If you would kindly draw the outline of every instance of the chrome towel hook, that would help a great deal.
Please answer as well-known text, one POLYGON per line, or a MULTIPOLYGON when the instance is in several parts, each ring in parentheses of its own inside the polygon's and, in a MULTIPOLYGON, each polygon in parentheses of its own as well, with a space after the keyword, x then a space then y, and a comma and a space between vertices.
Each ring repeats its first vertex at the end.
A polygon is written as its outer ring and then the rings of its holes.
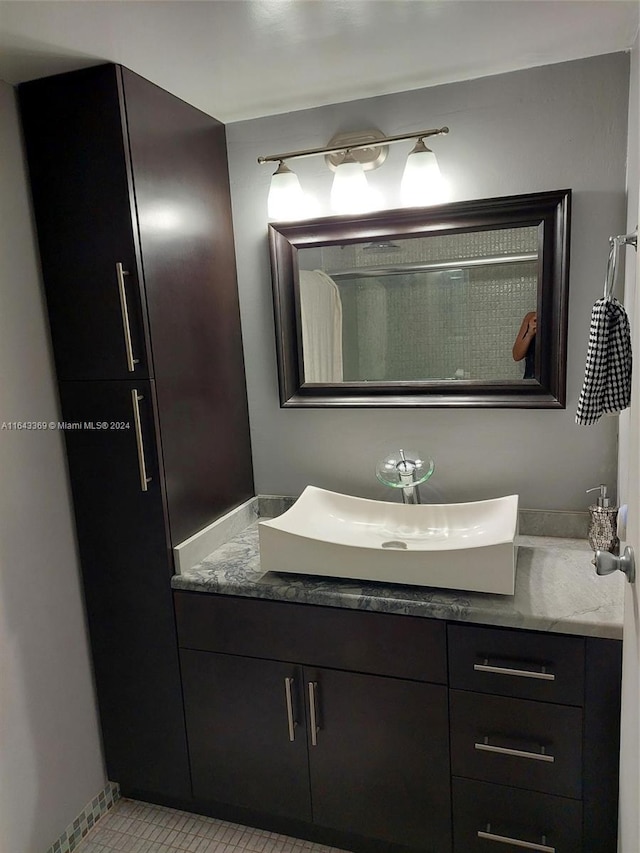
POLYGON ((615 285, 618 259, 621 247, 627 245, 632 245, 637 252, 637 235, 638 231, 637 227, 635 231, 625 235, 611 236, 609 239, 610 248, 604 287, 604 299, 608 300, 611 299, 615 285))

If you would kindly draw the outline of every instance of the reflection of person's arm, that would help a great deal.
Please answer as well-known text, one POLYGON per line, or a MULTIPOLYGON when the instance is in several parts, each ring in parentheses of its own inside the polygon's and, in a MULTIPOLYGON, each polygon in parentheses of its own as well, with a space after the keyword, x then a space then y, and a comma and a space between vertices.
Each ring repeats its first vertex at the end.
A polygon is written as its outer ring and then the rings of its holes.
POLYGON ((536 331, 536 326, 534 318, 534 314, 527 314, 523 320, 512 349, 512 355, 515 362, 522 360, 525 356, 536 331))

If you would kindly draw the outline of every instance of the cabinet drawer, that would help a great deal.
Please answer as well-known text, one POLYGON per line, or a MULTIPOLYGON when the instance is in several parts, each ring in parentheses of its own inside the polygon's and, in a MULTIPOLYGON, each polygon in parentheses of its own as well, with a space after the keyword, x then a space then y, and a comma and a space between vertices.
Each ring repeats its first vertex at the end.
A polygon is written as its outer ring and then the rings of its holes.
POLYGON ((332 608, 190 592, 174 592, 179 646, 186 648, 263 658, 440 683, 446 683, 446 643, 444 622, 416 617, 372 613, 332 608))
POLYGON ((582 804, 577 801, 535 792, 512 789, 486 783, 454 778, 452 784, 454 831, 454 853, 504 853, 508 850, 522 849, 544 853, 578 853, 582 848, 582 804))
POLYGON ((582 710, 577 708, 450 690, 451 748, 452 771, 454 775, 574 798, 581 798, 582 738, 582 710))
POLYGON ((485 628, 461 625, 448 625, 450 687, 528 699, 534 699, 561 704, 582 705, 584 700, 584 639, 578 638, 515 630, 485 628))

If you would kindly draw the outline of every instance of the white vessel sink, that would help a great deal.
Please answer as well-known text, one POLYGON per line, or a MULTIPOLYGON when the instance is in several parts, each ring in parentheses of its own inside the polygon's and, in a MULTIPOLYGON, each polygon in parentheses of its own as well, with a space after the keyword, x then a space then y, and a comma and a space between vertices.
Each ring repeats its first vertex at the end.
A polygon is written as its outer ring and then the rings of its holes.
POLYGON ((513 495, 495 499, 468 503, 433 505, 409 505, 358 498, 308 486, 292 508, 277 518, 259 522, 259 536, 261 567, 265 571, 315 575, 503 594, 514 594, 515 579, 518 496, 513 495))

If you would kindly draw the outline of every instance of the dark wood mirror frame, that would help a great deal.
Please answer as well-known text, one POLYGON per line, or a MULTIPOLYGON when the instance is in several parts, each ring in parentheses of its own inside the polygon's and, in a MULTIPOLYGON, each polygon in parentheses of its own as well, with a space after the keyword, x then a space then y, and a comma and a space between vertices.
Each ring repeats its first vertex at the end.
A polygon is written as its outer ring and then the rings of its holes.
POLYGON ((269 241, 273 289, 277 354, 281 407, 474 407, 565 408, 566 356, 571 189, 550 192, 459 202, 427 208, 397 209, 358 216, 334 216, 298 222, 269 224, 269 241), (303 378, 297 253, 299 249, 386 239, 460 233, 536 225, 539 234, 537 312, 538 318, 535 380, 454 380, 340 382, 335 384, 305 383, 303 378))

